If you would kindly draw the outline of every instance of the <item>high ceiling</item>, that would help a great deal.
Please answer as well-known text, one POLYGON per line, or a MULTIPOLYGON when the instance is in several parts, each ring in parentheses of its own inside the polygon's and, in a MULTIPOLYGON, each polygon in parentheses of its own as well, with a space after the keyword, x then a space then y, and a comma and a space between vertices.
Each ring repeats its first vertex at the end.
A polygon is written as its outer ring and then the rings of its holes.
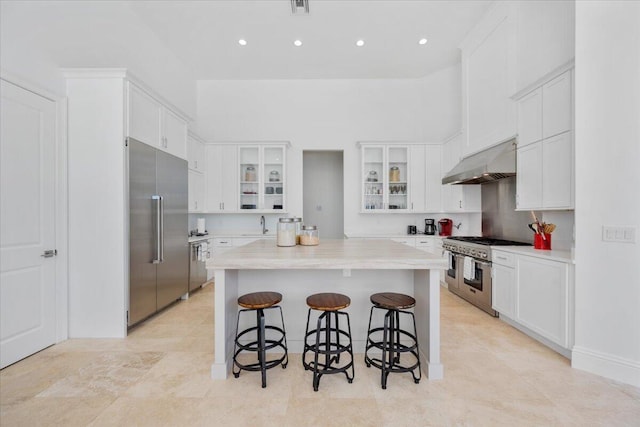
POLYGON ((180 59, 189 67, 197 80, 214 79, 374 78, 406 78, 421 77, 459 61, 458 45, 490 5, 491 1, 471 0, 443 1, 309 0, 310 15, 292 15, 290 0, 225 1, 129 1, 129 6, 143 23, 180 59), (356 47, 355 42, 360 39, 365 41, 364 47, 356 47), (429 39, 425 45, 417 44, 420 38, 429 39), (239 38, 248 41, 245 47, 238 44, 239 38), (302 41, 302 46, 296 47, 293 43, 296 39, 302 41))

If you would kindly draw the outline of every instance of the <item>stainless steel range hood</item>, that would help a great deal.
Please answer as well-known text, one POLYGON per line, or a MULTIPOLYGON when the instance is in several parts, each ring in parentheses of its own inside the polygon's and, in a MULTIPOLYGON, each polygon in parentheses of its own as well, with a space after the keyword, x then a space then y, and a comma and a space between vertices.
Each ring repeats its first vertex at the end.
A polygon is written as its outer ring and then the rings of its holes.
POLYGON ((516 175, 516 140, 514 138, 485 150, 462 159, 452 170, 445 174, 442 180, 442 184, 480 184, 516 175))

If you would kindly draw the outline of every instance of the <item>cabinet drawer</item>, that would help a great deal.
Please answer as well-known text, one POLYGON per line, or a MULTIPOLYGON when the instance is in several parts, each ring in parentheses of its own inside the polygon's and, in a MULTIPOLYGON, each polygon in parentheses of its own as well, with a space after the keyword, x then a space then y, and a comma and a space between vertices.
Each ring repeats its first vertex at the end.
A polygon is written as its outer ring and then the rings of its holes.
POLYGON ((231 238, 223 238, 219 237, 213 239, 213 246, 216 247, 233 247, 233 239, 231 238))
POLYGON ((416 247, 427 248, 431 248, 435 246, 435 243, 433 239, 427 238, 417 238, 415 239, 416 245, 415 243, 416 247))
POLYGON ((515 268, 516 262, 516 255, 511 253, 502 252, 496 251, 492 251, 492 263, 512 268, 515 268))

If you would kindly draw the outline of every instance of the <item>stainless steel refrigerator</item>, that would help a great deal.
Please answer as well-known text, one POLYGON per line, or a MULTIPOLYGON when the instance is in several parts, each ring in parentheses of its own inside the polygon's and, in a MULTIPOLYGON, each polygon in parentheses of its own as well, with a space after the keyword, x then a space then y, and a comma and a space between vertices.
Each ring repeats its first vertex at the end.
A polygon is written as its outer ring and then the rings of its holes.
POLYGON ((161 151, 129 137, 128 141, 129 221, 129 306, 128 325, 132 326, 170 304, 188 292, 189 272, 188 219, 188 182, 187 161, 161 151))

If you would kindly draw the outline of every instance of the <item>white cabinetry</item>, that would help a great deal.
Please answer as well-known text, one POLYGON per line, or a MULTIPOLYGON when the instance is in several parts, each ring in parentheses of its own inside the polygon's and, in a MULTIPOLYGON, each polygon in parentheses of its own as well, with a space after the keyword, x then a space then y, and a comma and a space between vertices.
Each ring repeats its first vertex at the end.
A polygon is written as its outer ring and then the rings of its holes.
POLYGON ((547 344, 565 355, 573 343, 573 277, 571 264, 542 257, 492 250, 492 308, 500 313, 502 319, 547 344))
POLYGON ((573 115, 572 79, 570 70, 554 78, 538 88, 518 99, 519 120, 518 118, 519 138, 517 154, 517 190, 516 207, 523 210, 536 209, 573 209, 574 169, 574 146, 572 129, 573 115))
MULTIPOLYGON (((463 185, 441 184, 443 209, 444 212, 481 212, 481 185, 463 185)), ((458 133, 444 142, 442 149, 442 158, 443 172, 448 171, 455 167, 460 160, 461 145, 463 137, 463 133, 458 133)))
MULTIPOLYGON (((145 85, 123 69, 64 70, 68 102, 68 118, 69 164, 74 165, 69 171, 69 250, 71 254, 87 254, 69 258, 70 269, 74 274, 69 279, 70 298, 69 313, 69 337, 100 338, 127 337, 127 328, 129 256, 127 174, 128 168, 124 136, 129 136, 157 147, 161 132, 160 122, 162 106, 158 106, 160 98, 147 89, 141 90, 145 85), (100 218, 100 245, 95 245, 96 218, 100 218), (95 197, 99 187, 100 197, 95 197)), ((181 157, 186 158, 186 134, 185 130, 184 151, 181 157)), ((160 104, 170 105, 166 100, 160 104)))
POLYGON ((516 315, 516 288, 515 255, 509 253, 492 250, 492 308, 499 313, 510 318, 515 319, 516 315))
POLYGON ((511 138, 516 134, 516 111, 511 96, 515 91, 515 35, 513 11, 514 6, 508 2, 496 2, 464 40, 461 45, 463 116, 464 141, 462 147, 462 154, 466 156, 511 138))
POLYGON ((569 306, 569 266, 565 263, 533 257, 518 255, 516 271, 517 293, 516 319, 519 323, 564 348, 570 348, 569 317, 572 311, 569 306))
POLYGON ((223 212, 228 213, 237 212, 238 205, 237 190, 238 185, 237 176, 238 165, 237 164, 237 146, 229 144, 207 144, 205 148, 205 156, 207 168, 205 175, 205 188, 206 212, 223 212))
POLYGON ((289 143, 217 144, 206 144, 205 150, 206 164, 206 211, 225 213, 252 212, 262 213, 277 212, 286 213, 286 151, 289 143))
POLYGON ((361 169, 361 185, 362 191, 361 208, 362 212, 401 211, 405 212, 411 209, 409 195, 412 189, 409 180, 411 174, 409 167, 410 150, 408 145, 402 145, 378 143, 360 143, 362 164, 361 169))
POLYGON ((286 183, 286 152, 287 144, 239 145, 238 150, 238 175, 239 185, 238 190, 239 210, 256 210, 260 212, 286 212, 286 183))
POLYGON ((204 174, 189 169, 188 174, 188 208, 189 212, 203 212, 205 209, 205 181, 204 174))
POLYGON ((522 1, 516 2, 517 49, 516 90, 520 91, 533 84, 541 78, 571 60, 575 55, 575 1, 522 1))
POLYGON ((183 159, 187 159, 187 121, 174 111, 146 91, 129 81, 127 85, 128 91, 128 136, 155 147, 183 159))
POLYGON ((188 203, 190 212, 202 212, 206 210, 205 194, 205 177, 204 173, 206 169, 205 152, 205 146, 197 136, 189 132, 188 137, 187 157, 189 170, 188 177, 188 203))
POLYGON ((206 166, 205 145, 203 141, 193 133, 189 132, 188 137, 188 146, 187 155, 188 165, 189 169, 196 171, 203 172, 206 170, 206 166))

